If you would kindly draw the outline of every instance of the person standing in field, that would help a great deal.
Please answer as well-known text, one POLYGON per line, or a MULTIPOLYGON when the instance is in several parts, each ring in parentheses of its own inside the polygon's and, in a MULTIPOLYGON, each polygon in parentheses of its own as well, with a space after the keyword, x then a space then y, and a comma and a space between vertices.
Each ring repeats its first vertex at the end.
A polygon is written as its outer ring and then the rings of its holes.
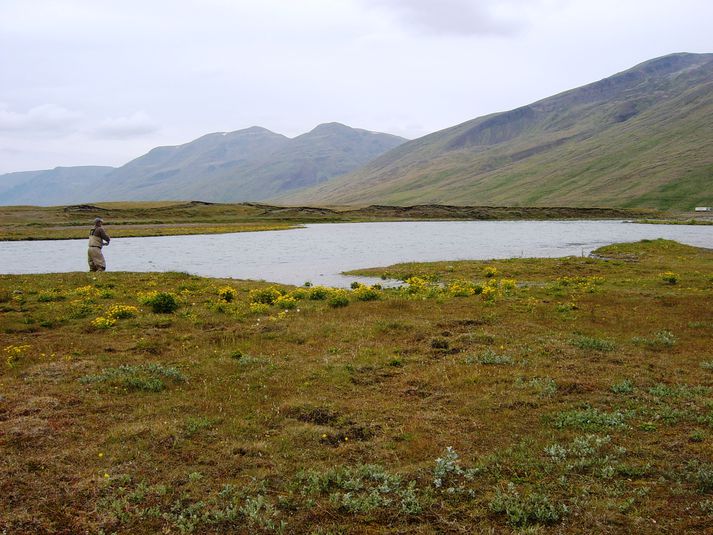
POLYGON ((89 236, 88 259, 89 267, 91 272, 106 270, 106 263, 102 251, 102 247, 109 244, 110 239, 102 225, 103 221, 101 218, 97 217, 94 222, 94 226, 90 231, 89 236))

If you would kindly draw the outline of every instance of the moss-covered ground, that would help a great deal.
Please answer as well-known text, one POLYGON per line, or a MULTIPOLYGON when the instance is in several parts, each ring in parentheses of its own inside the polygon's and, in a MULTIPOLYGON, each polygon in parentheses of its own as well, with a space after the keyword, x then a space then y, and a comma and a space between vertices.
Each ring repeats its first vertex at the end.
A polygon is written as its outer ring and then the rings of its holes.
POLYGON ((244 281, 205 279, 184 274, 78 273, 0 277, 0 533, 578 533, 704 533, 713 526, 713 252, 659 240, 600 248, 597 258, 526 259, 398 265, 369 272, 408 280, 400 290, 359 287, 351 291, 284 287, 244 281))

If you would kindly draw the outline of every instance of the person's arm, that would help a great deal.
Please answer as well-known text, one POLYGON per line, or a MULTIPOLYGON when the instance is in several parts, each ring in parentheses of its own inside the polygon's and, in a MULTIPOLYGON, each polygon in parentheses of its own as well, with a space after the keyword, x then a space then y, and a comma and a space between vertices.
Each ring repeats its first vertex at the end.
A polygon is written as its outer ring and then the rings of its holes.
POLYGON ((99 229, 98 227, 96 234, 98 234, 101 239, 105 242, 104 245, 108 245, 110 241, 110 239, 108 235, 104 229, 100 227, 99 229))

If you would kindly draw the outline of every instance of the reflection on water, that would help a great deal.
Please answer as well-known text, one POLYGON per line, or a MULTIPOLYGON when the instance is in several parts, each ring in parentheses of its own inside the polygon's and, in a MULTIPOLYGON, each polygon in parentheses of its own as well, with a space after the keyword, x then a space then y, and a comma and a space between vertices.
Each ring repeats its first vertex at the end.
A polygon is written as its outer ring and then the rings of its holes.
MULTIPOLYGON (((611 221, 458 221, 454 222, 410 222, 315 224, 294 230, 195 236, 176 236, 141 238, 116 238, 104 251, 109 271, 180 271, 205 276, 263 280, 300 285, 307 281, 317 284, 344 286, 359 278, 340 276, 341 272, 360 268, 385 266, 399 262, 522 257, 552 257, 587 254, 598 247, 611 243, 644 239, 666 238, 713 249, 713 227, 699 226, 629 224, 611 221)), ((82 271, 87 271, 85 239, 56 241, 0 242, 0 272, 13 274, 82 271)))

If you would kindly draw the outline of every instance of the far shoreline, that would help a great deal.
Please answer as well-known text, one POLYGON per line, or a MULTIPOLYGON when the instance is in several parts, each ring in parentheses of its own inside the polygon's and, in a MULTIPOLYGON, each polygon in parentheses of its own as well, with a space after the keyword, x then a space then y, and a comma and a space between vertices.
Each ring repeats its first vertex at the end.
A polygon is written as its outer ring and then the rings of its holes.
POLYGON ((250 202, 226 204, 197 201, 168 201, 164 202, 116 202, 47 207, 33 206, 0 206, 0 241, 26 241, 84 239, 94 217, 103 217, 112 238, 224 234, 242 232, 289 230, 311 223, 391 222, 408 221, 503 221, 584 220, 683 221, 685 216, 648 209, 627 209, 600 207, 552 207, 462 206, 431 204, 408 206, 389 206, 385 205, 320 207, 300 206, 277 206, 250 202))

